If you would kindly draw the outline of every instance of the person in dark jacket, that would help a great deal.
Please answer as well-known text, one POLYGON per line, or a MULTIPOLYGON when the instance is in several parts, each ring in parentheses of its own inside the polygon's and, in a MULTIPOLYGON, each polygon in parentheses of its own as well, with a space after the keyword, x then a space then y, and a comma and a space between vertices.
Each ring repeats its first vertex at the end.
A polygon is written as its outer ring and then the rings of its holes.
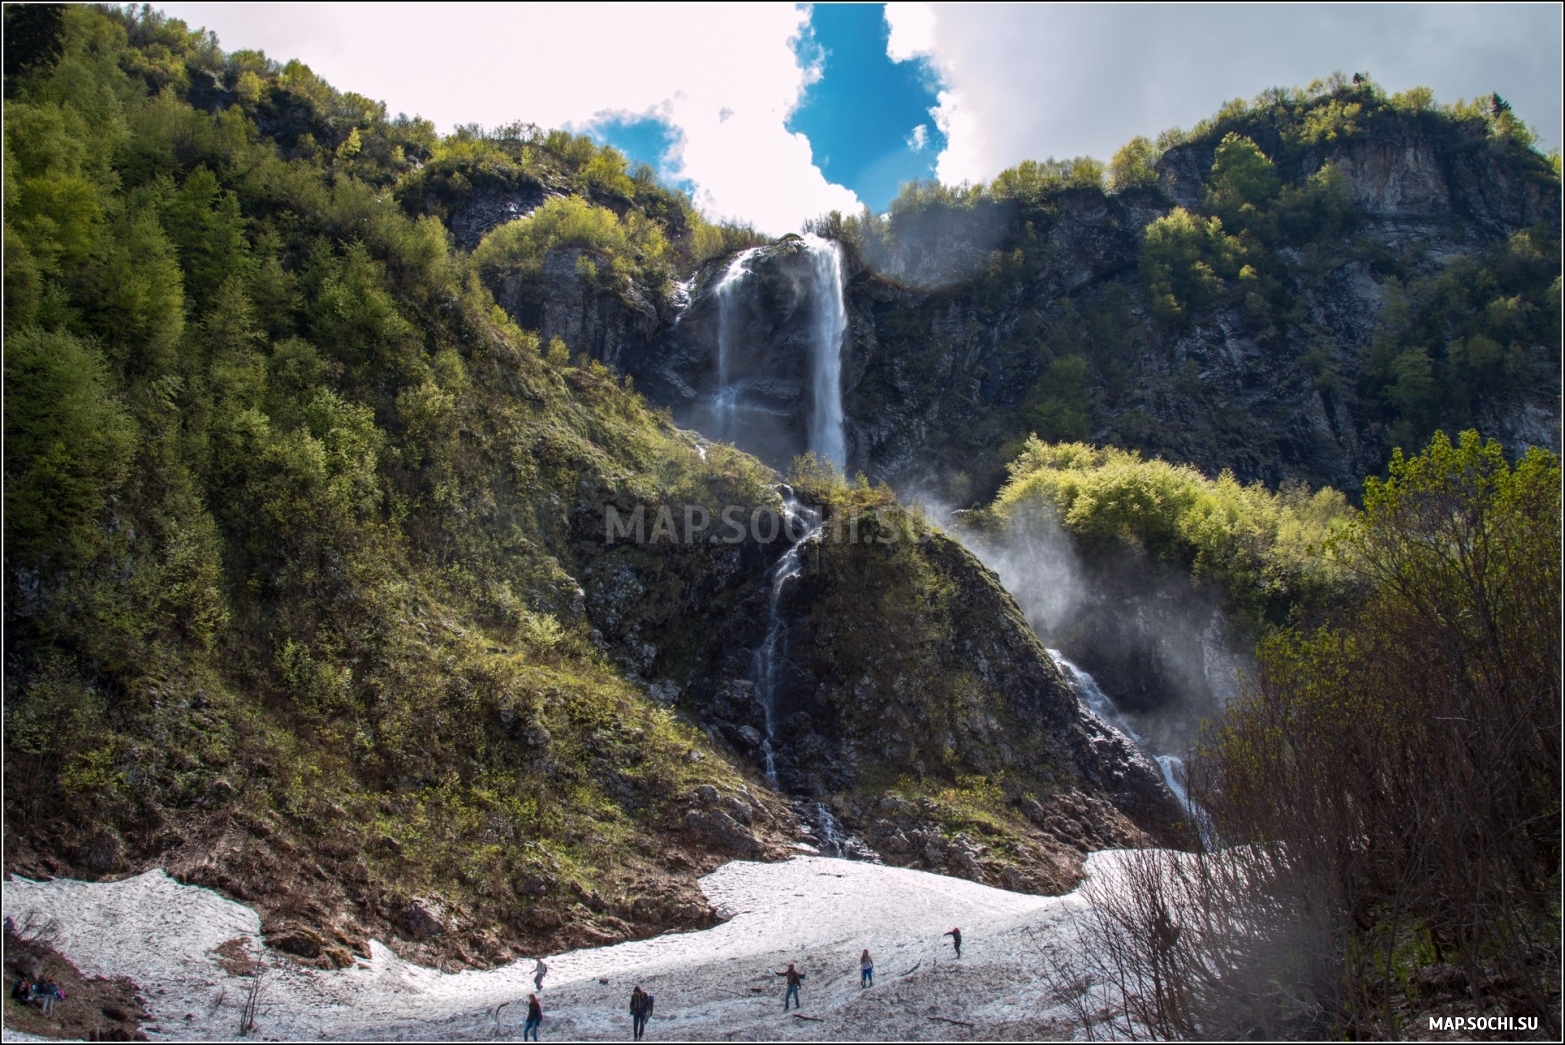
POLYGON ((792 1000, 796 1008, 803 1008, 799 1000, 799 987, 806 975, 798 971, 793 963, 789 963, 786 969, 781 971, 774 970, 774 975, 786 977, 787 988, 785 994, 785 1013, 789 1008, 789 1000, 792 1000))
POLYGON ((955 950, 955 954, 958 960, 961 956, 962 937, 960 928, 954 928, 942 935, 952 937, 955 950))
POLYGON ((529 995, 528 1013, 524 1028, 523 1041, 529 1040, 529 1033, 532 1041, 539 1041, 538 1032, 543 1016, 540 1004, 535 993, 529 995))
POLYGON ((633 1040, 641 1040, 645 1032, 646 1025, 653 1011, 654 998, 638 985, 633 988, 630 1003, 630 1010, 633 1020, 633 1040))

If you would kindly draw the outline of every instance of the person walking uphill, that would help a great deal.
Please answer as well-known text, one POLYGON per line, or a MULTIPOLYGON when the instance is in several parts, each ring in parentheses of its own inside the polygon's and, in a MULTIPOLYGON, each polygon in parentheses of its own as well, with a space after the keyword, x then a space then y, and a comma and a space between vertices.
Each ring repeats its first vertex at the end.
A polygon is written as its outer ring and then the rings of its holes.
POLYGON ((549 968, 547 964, 540 958, 536 962, 534 973, 535 990, 541 990, 543 980, 549 968))
POLYGON ((646 1025, 652 1013, 655 999, 638 985, 633 988, 630 1003, 630 1010, 633 1020, 633 1040, 641 1040, 645 1032, 646 1025))
POLYGON ((803 1008, 799 1000, 799 987, 806 975, 796 970, 794 963, 789 963, 786 969, 782 971, 773 970, 775 975, 786 977, 787 988, 785 994, 785 1002, 784 1009, 786 1013, 789 1008, 789 1001, 791 998, 796 1008, 803 1008))
POLYGON ((867 948, 862 951, 860 962, 861 972, 861 989, 867 986, 873 986, 873 963, 867 948))
POLYGON ((529 994, 528 1012, 524 1027, 523 1040, 528 1041, 531 1034, 531 1040, 538 1041, 538 1031, 543 1018, 541 1006, 535 994, 529 994))
POLYGON ((962 937, 960 928, 955 928, 941 935, 945 936, 949 936, 953 938, 953 945, 955 949, 955 955, 958 960, 961 956, 962 937))

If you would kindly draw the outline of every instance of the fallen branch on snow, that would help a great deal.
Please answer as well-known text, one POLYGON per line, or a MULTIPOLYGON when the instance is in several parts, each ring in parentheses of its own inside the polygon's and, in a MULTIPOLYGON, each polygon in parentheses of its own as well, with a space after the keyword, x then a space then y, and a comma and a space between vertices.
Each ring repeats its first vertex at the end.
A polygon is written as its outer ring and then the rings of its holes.
POLYGON ((940 1021, 972 1028, 975 1026, 973 1023, 965 1021, 938 1016, 929 1016, 928 1020, 940 1021))

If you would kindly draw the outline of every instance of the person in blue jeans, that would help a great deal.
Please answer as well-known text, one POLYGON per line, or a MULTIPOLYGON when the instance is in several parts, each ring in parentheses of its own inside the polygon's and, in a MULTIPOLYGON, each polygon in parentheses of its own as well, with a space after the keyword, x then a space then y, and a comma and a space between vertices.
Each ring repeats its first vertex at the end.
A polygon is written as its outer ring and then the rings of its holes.
POLYGON ((867 986, 873 986, 873 963, 867 948, 862 951, 860 964, 861 968, 861 989, 867 986))
POLYGON ((531 1041, 538 1041, 538 1032, 543 1016, 540 1004, 535 993, 529 995, 528 1013, 524 1028, 523 1040, 528 1041, 531 1034, 531 1041))
POLYGON ((788 1012, 790 998, 796 1008, 803 1008, 799 1000, 799 987, 805 977, 803 973, 797 971, 793 963, 789 963, 785 970, 779 971, 774 970, 774 975, 786 977, 787 988, 785 994, 784 1011, 788 1012))

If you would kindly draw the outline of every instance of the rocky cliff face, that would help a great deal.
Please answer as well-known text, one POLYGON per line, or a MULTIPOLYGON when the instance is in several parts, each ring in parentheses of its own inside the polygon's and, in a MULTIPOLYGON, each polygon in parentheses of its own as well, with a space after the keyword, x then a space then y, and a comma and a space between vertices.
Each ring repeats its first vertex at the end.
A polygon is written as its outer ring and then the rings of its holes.
MULTIPOLYGON (((992 491, 1018 439, 1030 432, 1123 445, 1274 485, 1291 479, 1354 491, 1364 475, 1377 473, 1394 443, 1420 441, 1434 428, 1474 426, 1518 452, 1527 445, 1559 446, 1557 328, 1508 333, 1507 383, 1411 408, 1395 379, 1395 351, 1420 346, 1438 372, 1461 331, 1430 317, 1428 344, 1413 345, 1404 328, 1438 309, 1439 284, 1503 269, 1506 244, 1520 232, 1545 256, 1558 255, 1560 184, 1538 155, 1488 135, 1483 123, 1383 111, 1330 141, 1301 145, 1294 130, 1262 123, 1240 127, 1274 160, 1280 185, 1303 186, 1328 167, 1338 173, 1347 213, 1328 234, 1322 220, 1266 239, 1274 280, 1266 308, 1237 290, 1174 325, 1155 316, 1139 263, 1147 224, 1179 207, 1204 212, 1220 129, 1161 156, 1155 184, 1116 193, 1066 187, 1036 200, 995 199, 910 209, 893 217, 886 233, 851 244, 843 375, 849 470, 963 503, 992 491)), ((788 269, 786 243, 758 255, 738 335, 759 377, 755 405, 784 430, 796 414, 806 367, 798 330, 797 274, 788 269)), ((703 408, 715 380, 716 311, 711 292, 727 261, 711 264, 691 285, 690 305, 619 363, 687 424, 713 432, 703 408)), ((1488 300, 1468 291, 1460 307, 1475 315, 1514 289, 1490 287, 1488 300)), ((774 459, 799 446, 792 436, 758 449, 774 459)), ((1522 305, 1547 310, 1546 277, 1522 305)))
MULTIPOLYGON (((1376 134, 1305 152, 1284 175, 1300 182, 1329 164, 1339 172, 1354 213, 1350 230, 1339 242, 1277 249, 1292 309, 1280 323, 1258 319, 1238 303, 1199 314, 1182 330, 1155 321, 1137 261, 1144 227, 1176 206, 1200 210, 1211 175, 1215 140, 1178 147, 1161 157, 1156 188, 1106 196, 1093 190, 1067 190, 1029 213, 994 205, 975 209, 968 239, 925 218, 891 249, 869 250, 847 292, 854 323, 845 385, 852 463, 899 486, 937 489, 959 498, 994 482, 1012 439, 1028 430, 1136 447, 1216 473, 1229 467, 1244 481, 1299 481, 1355 490, 1363 475, 1377 473, 1398 434, 1378 390, 1358 387, 1372 349, 1417 280, 1437 279, 1457 262, 1475 263, 1515 233, 1531 229, 1558 245, 1559 182, 1490 144, 1403 119, 1376 134), (1086 361, 1080 372, 1056 364, 1071 355, 1086 361), (972 487, 949 482, 958 471, 972 476, 972 487)), ((1432 416, 1430 425, 1473 425, 1517 452, 1531 444, 1559 449, 1557 344, 1537 341, 1522 345, 1539 377, 1532 387, 1489 396, 1469 416, 1432 416)), ((1260 148, 1283 149, 1258 135, 1260 148)))
MULTIPOLYGON (((1079 880, 1081 855, 1092 848, 1154 838, 1177 843, 1180 812, 1155 769, 1125 738, 1088 715, 1000 582, 962 547, 926 528, 889 502, 855 508, 840 490, 800 488, 800 496, 821 506, 823 527, 803 540, 800 573, 773 602, 770 568, 790 545, 785 536, 769 542, 748 537, 715 553, 701 540, 603 546, 607 509, 626 517, 635 508, 613 491, 585 491, 572 516, 587 613, 611 655, 648 684, 653 697, 678 706, 758 777, 770 763, 775 782, 824 846, 1027 891, 1064 891, 1079 880), (773 686, 756 671, 756 654, 776 620, 778 656, 773 686)), ((780 506, 746 503, 743 516, 780 506)))

